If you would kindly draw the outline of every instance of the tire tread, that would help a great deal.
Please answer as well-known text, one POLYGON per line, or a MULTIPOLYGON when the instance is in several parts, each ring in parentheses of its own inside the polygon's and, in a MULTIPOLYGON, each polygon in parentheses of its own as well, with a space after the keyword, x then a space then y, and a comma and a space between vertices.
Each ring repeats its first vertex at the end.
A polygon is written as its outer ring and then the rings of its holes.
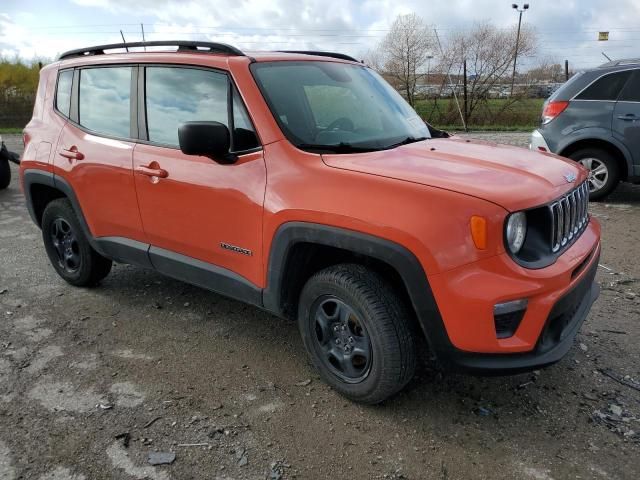
MULTIPOLYGON (((386 358, 379 359, 383 365, 383 371, 371 389, 355 395, 352 388, 343 388, 329 377, 329 383, 344 395, 361 403, 373 404, 381 402, 400 391, 414 376, 416 364, 416 353, 414 337, 410 323, 410 317, 407 307, 384 279, 377 273, 361 265, 355 264, 340 264, 320 271, 312 276, 303 290, 302 299, 308 291, 309 285, 326 284, 333 284, 347 291, 354 298, 358 299, 371 313, 371 321, 375 321, 386 358)), ((322 374, 325 379, 331 374, 322 374)), ((306 321, 301 318, 300 322, 306 321)))

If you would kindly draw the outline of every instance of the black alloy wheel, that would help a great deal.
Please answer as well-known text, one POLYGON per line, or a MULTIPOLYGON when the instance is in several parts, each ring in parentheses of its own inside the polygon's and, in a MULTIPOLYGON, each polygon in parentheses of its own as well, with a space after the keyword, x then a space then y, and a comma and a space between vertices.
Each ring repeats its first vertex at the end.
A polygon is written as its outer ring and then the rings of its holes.
POLYGON ((398 393, 413 377, 416 364, 416 324, 407 304, 383 276, 363 265, 351 264, 339 264, 318 271, 308 279, 300 295, 298 310, 298 324, 302 339, 311 361, 324 381, 338 392, 351 400, 367 404, 379 403, 398 393))
POLYGON ((328 296, 317 300, 312 308, 312 316, 315 332, 314 345, 325 367, 335 375, 348 383, 358 383, 366 378, 370 370, 372 353, 370 340, 366 329, 352 308, 343 301, 333 296, 328 296))
POLYGON ((67 282, 76 286, 94 286, 108 275, 112 267, 112 261, 104 257, 93 249, 69 200, 65 198, 60 198, 52 201, 44 209, 41 226, 43 239, 46 251, 51 263, 58 274, 67 282))
POLYGON ((72 274, 78 271, 81 266, 81 258, 78 240, 74 231, 70 224, 64 218, 57 218, 52 222, 52 227, 50 232, 52 244, 56 252, 59 267, 68 273, 72 274))

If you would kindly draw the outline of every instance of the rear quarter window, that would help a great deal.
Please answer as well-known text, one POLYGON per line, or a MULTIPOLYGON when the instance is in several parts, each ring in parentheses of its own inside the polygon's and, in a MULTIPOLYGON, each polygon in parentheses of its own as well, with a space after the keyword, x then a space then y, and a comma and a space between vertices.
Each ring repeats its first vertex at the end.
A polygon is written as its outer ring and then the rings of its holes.
POLYGON ((585 85, 580 81, 583 77, 585 71, 580 71, 576 73, 563 84, 549 97, 549 101, 560 100, 568 100, 581 90, 585 85))
POLYGON ((73 76, 73 69, 59 72, 56 90, 55 103, 56 109, 65 116, 69 117, 71 97, 71 93, 73 76))
POLYGON ((632 71, 624 71, 604 75, 590 85, 578 95, 576 97, 577 100, 590 100, 611 101, 615 101, 631 75, 632 71))

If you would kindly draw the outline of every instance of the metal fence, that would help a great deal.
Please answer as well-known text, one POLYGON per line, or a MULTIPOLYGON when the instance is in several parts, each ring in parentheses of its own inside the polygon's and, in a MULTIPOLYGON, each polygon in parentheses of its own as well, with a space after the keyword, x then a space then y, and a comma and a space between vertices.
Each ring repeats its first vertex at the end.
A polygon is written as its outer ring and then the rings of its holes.
POLYGON ((24 128, 31 119, 35 97, 12 96, 4 97, 4 98, 0 96, 0 128, 24 128))

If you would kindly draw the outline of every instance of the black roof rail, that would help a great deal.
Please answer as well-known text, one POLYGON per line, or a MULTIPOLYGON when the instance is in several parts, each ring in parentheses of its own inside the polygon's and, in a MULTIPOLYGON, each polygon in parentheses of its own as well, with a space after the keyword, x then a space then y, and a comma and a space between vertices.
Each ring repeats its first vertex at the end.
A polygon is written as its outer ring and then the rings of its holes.
POLYGON ((289 53, 310 55, 317 56, 329 57, 334 58, 356 62, 360 63, 356 59, 352 57, 345 54, 332 52, 320 51, 304 51, 286 50, 281 51, 281 53, 289 53))
POLYGON ((640 58, 632 58, 630 59, 621 59, 608 62, 601 65, 600 64, 600 68, 617 66, 630 65, 636 65, 640 64, 640 58))
POLYGON ((102 45, 72 50, 65 52, 59 56, 58 60, 67 59, 77 57, 106 54, 106 50, 121 49, 125 49, 139 47, 177 47, 177 51, 195 52, 204 53, 220 53, 232 56, 244 56, 244 53, 238 49, 230 45, 222 43, 191 41, 161 41, 131 42, 102 45))

